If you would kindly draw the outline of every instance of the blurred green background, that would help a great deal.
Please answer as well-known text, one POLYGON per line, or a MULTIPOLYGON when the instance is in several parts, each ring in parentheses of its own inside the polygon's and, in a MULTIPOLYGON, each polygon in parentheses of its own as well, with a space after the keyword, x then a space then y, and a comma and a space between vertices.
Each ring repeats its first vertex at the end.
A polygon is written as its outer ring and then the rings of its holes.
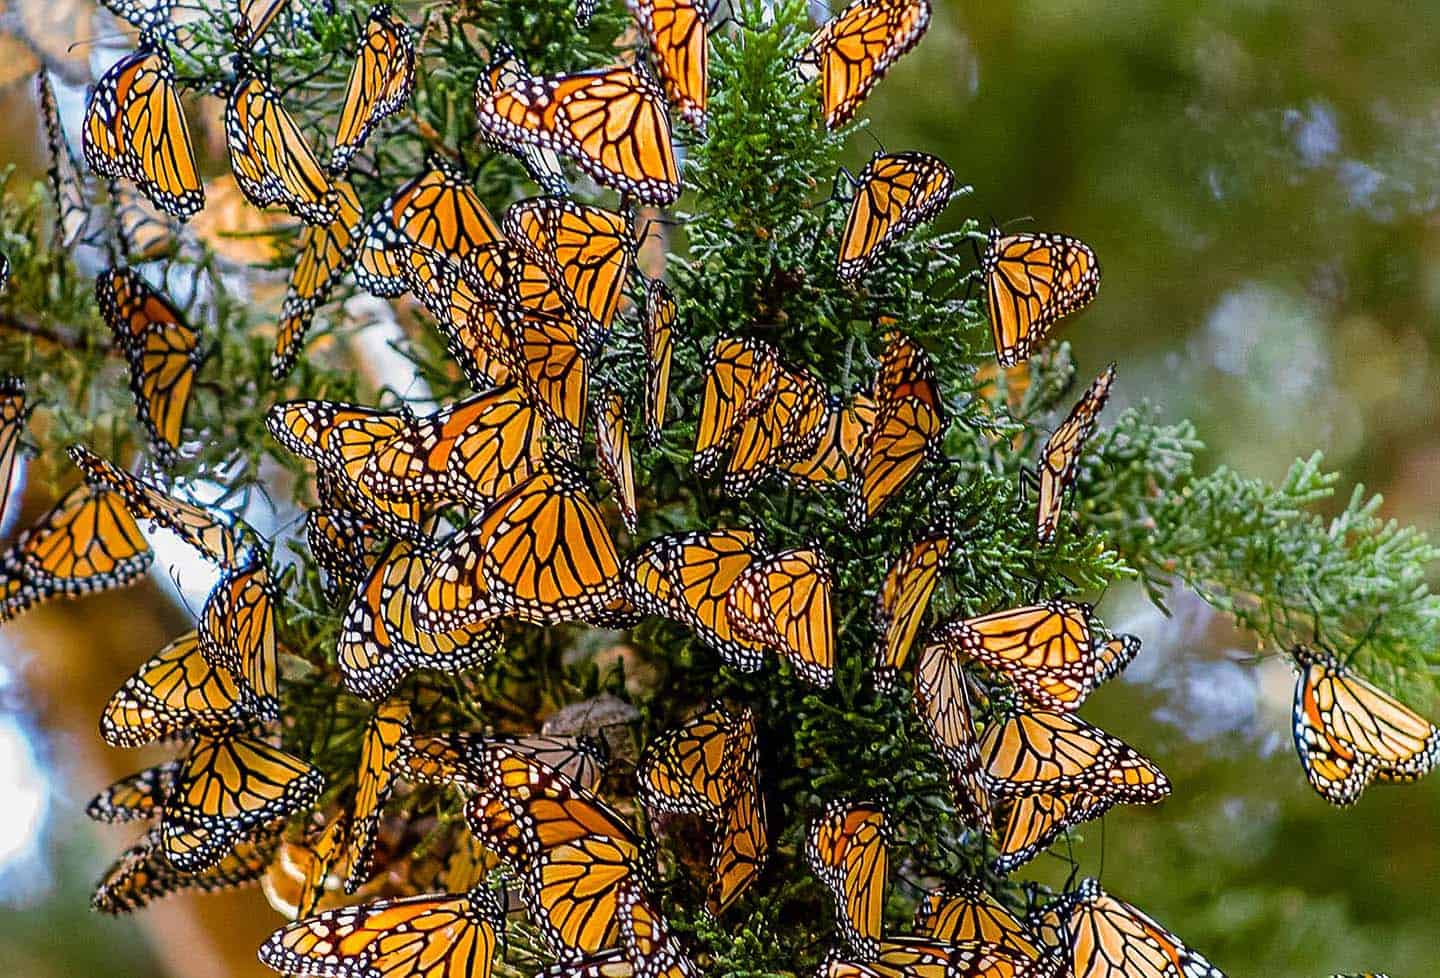
MULTIPOLYGON (((1436 376, 1440 338, 1440 5, 1357 0, 1320 4, 1255 0, 1118 2, 939 0, 928 38, 888 76, 868 105, 872 133, 888 150, 921 149, 941 155, 975 192, 951 205, 948 221, 970 216, 1079 235, 1096 248, 1106 273, 1099 301, 1066 330, 1087 377, 1113 358, 1121 363, 1115 403, 1154 400, 1169 418, 1192 417, 1211 448, 1209 462, 1272 478, 1318 447, 1345 476, 1386 494, 1386 515, 1433 530, 1440 514, 1440 431, 1436 376)), ((1174 797, 1156 810, 1119 810, 1089 830, 1073 856, 1113 892, 1145 908, 1233 977, 1293 978, 1367 969, 1416 978, 1440 973, 1440 777, 1416 786, 1372 790, 1354 811, 1333 811, 1305 785, 1289 740, 1290 673, 1182 594, 1168 620, 1127 594, 1110 594, 1104 611, 1112 626, 1142 635, 1146 649, 1123 681, 1100 692, 1088 717, 1147 750, 1176 782, 1174 797)), ((78 813, 91 792, 140 762, 98 744, 93 717, 125 673, 183 626, 158 588, 45 609, 0 635, 0 943, 21 975, 261 974, 247 948, 277 921, 257 893, 172 900, 129 921, 107 921, 86 910, 89 888, 129 834, 89 826, 78 813), (83 670, 63 654, 70 644, 87 646, 83 670)), ((12 126, 0 156, 34 169, 27 74, 0 89, 12 126)), ((1039 860, 1020 875, 1061 884, 1071 866, 1056 858, 1039 860)), ((864 135, 854 141, 857 163, 875 149, 864 135)))

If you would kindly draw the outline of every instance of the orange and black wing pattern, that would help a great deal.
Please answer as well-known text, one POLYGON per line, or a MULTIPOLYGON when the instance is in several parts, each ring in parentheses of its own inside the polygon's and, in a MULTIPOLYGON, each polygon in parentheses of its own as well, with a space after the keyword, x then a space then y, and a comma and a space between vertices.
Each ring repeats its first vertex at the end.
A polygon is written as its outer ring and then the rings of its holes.
POLYGON ((950 537, 942 532, 928 534, 909 547, 888 569, 875 598, 874 624, 878 637, 875 653, 875 674, 877 685, 886 688, 893 686, 897 674, 906 662, 952 545, 950 537))
POLYGON ((135 748, 160 740, 171 740, 195 733, 218 737, 253 726, 256 707, 249 692, 245 690, 229 671, 211 664, 200 651, 198 633, 193 631, 169 643, 134 672, 108 701, 100 720, 101 737, 111 746, 135 748))
POLYGON ((674 297, 669 288, 659 279, 647 280, 642 323, 646 360, 646 381, 645 420, 647 442, 653 446, 658 444, 669 400, 674 343, 674 332, 678 311, 674 297))
POLYGON ((986 786, 991 797, 1009 799, 1044 793, 1088 792, 1103 795, 1115 803, 1150 804, 1162 800, 1170 794, 1170 781, 1153 763, 1118 738, 1070 714, 1037 711, 1013 712, 991 723, 981 736, 980 751, 986 786))
POLYGON ((1062 600, 1053 600, 1041 604, 996 612, 974 618, 949 620, 936 629, 931 640, 952 646, 958 654, 998 673, 1008 680, 1026 701, 1042 709, 1069 712, 1076 710, 1099 684, 1100 661, 1091 632, 1089 606, 1062 600))
POLYGON ((59 596, 72 596, 123 587, 139 578, 149 567, 154 557, 120 494, 82 484, 71 490, 35 524, 24 531, 0 559, 0 621, 8 620, 26 609, 59 596))
POLYGON ((185 413, 199 360, 199 332, 189 326, 174 305, 131 268, 111 267, 96 279, 96 296, 102 315, 129 364, 130 382, 140 420, 145 427, 162 461, 174 460, 178 451, 185 413))
POLYGON ((278 713, 279 652, 275 618, 280 596, 264 563, 258 562, 249 567, 229 572, 216 584, 201 611, 199 631, 199 648, 208 662, 238 679, 257 699, 256 712, 269 720, 278 713))
POLYGON ((477 101, 477 116, 483 133, 494 143, 511 148, 540 147, 570 158, 599 183, 650 204, 669 205, 679 196, 681 186, 662 92, 647 76, 631 68, 619 66, 571 74, 536 78, 489 92, 477 101))
POLYGON ((619 213, 550 195, 517 202, 506 211, 503 228, 508 238, 555 283, 570 315, 583 325, 588 340, 595 343, 603 341, 615 317, 633 261, 634 241, 629 220, 619 213))
POLYGON ((173 66, 160 50, 144 47, 116 63, 97 83, 86 110, 83 143, 84 156, 91 170, 104 177, 130 180, 162 211, 185 220, 204 206, 204 191, 195 160, 188 127, 175 85, 173 66))
POLYGON ((652 60, 662 82, 666 96, 682 118, 701 131, 705 129, 708 79, 708 5, 702 0, 626 0, 630 9, 647 41, 652 60))
POLYGON ((375 702, 389 696, 406 676, 420 668, 456 673, 489 663, 499 648, 497 633, 488 623, 466 623, 442 630, 426 631, 417 625, 417 602, 430 569, 428 555, 399 540, 374 564, 363 584, 357 589, 342 620, 336 655, 344 688, 361 697, 375 702))
POLYGON ((849 121, 861 104, 892 65, 921 39, 930 22, 931 10, 929 0, 856 0, 825 24, 815 33, 795 60, 796 69, 805 80, 819 79, 823 113, 828 128, 835 129, 849 121))
POLYGON ((997 359, 1001 366, 1014 366, 1028 359, 1046 338, 1057 321, 1089 304, 1097 295, 1100 282, 1100 267, 1092 249, 1077 239, 1058 234, 1032 233, 1005 235, 993 228, 981 262, 997 359))
POLYGON ((459 260, 477 248, 500 241, 502 233, 468 181, 454 167, 437 157, 431 160, 427 170, 386 199, 365 224, 354 274, 359 285, 377 296, 392 297, 403 294, 409 286, 403 270, 408 251, 413 246, 459 260))
POLYGON ((745 673, 758 670, 764 662, 764 647, 736 632, 731 625, 726 602, 732 585, 760 556, 755 533, 738 528, 674 534, 651 539, 627 561, 625 578, 630 601, 643 612, 664 617, 687 626, 728 663, 745 673))
POLYGON ((1330 654, 1307 646, 1297 646, 1289 652, 1298 673, 1293 710, 1293 734, 1298 753, 1308 781, 1325 800, 1340 807, 1355 803, 1370 781, 1405 782, 1420 779, 1440 764, 1440 729, 1410 708, 1353 673, 1330 654))
POLYGON ((697 422, 694 466, 702 475, 712 471, 722 458, 742 423, 764 409, 774 396, 781 365, 774 349, 766 344, 746 338, 722 337, 717 339, 708 354, 703 368, 704 382, 700 412, 697 422))
POLYGON ((1185 945, 1180 939, 1138 908, 1105 892, 1096 880, 1088 878, 1081 881, 1076 890, 1060 897, 1041 912, 1040 920, 1054 927, 1062 942, 1062 952, 1067 958, 1075 978, 1224 978, 1223 974, 1202 956, 1185 945))
POLYGON ((781 653, 802 678, 814 685, 828 687, 834 679, 834 631, 831 592, 834 577, 826 553, 816 548, 793 548, 754 562, 735 578, 726 597, 726 613, 733 633, 758 645, 781 653))
POLYGON ((344 885, 346 893, 354 893, 370 876, 381 811, 390 793, 392 775, 397 767, 401 742, 409 732, 409 704, 398 700, 381 704, 366 724, 362 740, 354 803, 349 825, 349 867, 344 885))
POLYGON ((933 451, 945 426, 945 414, 929 357, 914 341, 898 334, 889 334, 874 388, 875 418, 861 443, 853 468, 849 516, 852 527, 860 527, 873 518, 906 485, 933 451))
POLYGON ((878 951, 888 872, 888 844, 884 810, 876 805, 835 800, 828 805, 822 815, 811 824, 805 847, 806 860, 817 877, 831 892, 835 905, 837 924, 844 942, 860 955, 873 955, 878 951))
POLYGON ((324 304, 341 276, 351 264, 358 248, 360 228, 363 217, 358 197, 349 181, 335 178, 336 217, 327 224, 306 226, 300 233, 297 256, 291 272, 282 306, 271 365, 273 376, 283 378, 294 366, 317 309, 324 304))
POLYGON ((917 658, 914 682, 914 703, 916 711, 946 769, 958 815, 968 824, 988 829, 992 820, 991 802, 981 764, 980 747, 975 731, 967 677, 962 661, 953 648, 944 643, 931 640, 924 644, 917 658))
POLYGON ((26 399, 26 385, 21 377, 10 375, 0 376, 0 528, 4 527, 4 518, 10 497, 10 491, 18 464, 21 437, 29 415, 26 399))
POLYGON ((633 534, 637 528, 636 488, 628 429, 626 423, 627 410, 619 394, 611 393, 602 398, 600 408, 600 420, 596 430, 596 452, 598 465, 610 484, 627 530, 633 534))
POLYGON ((1076 480, 1082 451, 1095 430, 1099 413, 1104 409, 1115 377, 1116 366, 1112 363, 1092 383, 1065 419, 1047 441, 1040 457, 1039 476, 1039 499, 1037 517, 1037 540, 1045 545, 1053 540, 1063 509, 1064 499, 1076 480))
POLYGON ((282 974, 328 978, 488 978, 499 942, 504 915, 496 898, 485 888, 479 887, 460 894, 432 894, 384 899, 327 910, 290 924, 275 932, 260 948, 260 961, 282 974))
POLYGON ((214 892, 252 884, 260 878, 272 863, 278 838, 272 833, 238 843, 214 865, 195 873, 183 872, 172 867, 164 854, 160 828, 155 828, 146 833, 137 843, 125 851, 107 871, 92 896, 91 907, 97 911, 112 915, 134 912, 157 900, 175 893, 189 891, 214 892))
POLYGON ((381 3, 372 8, 362 36, 360 49, 348 81, 330 164, 331 173, 342 173, 378 124, 401 109, 413 93, 415 74, 415 42, 409 26, 397 18, 389 4, 381 3))
POLYGON ((856 280, 875 262, 891 242, 933 218, 950 200, 954 176, 947 165, 936 157, 921 152, 905 152, 893 154, 876 154, 858 176, 849 214, 841 237, 837 262, 837 274, 843 280, 856 280))
POLYGON ((584 620, 612 608, 620 588, 620 559, 602 517, 577 476, 564 470, 538 472, 495 502, 482 516, 449 538, 428 557, 428 571, 417 606, 417 623, 422 630, 444 631, 504 616, 539 623, 584 620))
POLYGON ((216 865, 241 842, 263 827, 315 803, 324 784, 321 772, 295 756, 250 735, 196 739, 177 778, 161 817, 162 846, 173 868, 186 872, 199 872, 216 865))
POLYGON ((241 553, 241 541, 232 522, 222 511, 197 505, 171 495, 160 488, 131 474, 80 445, 71 445, 68 454, 92 486, 118 494, 129 514, 136 519, 146 519, 174 533, 208 559, 228 568, 237 567, 241 553))
POLYGON ((280 205, 309 224, 325 226, 335 219, 337 210, 335 189, 304 135, 277 96, 264 82, 254 76, 243 76, 236 82, 227 105, 225 118, 227 143, 235 179, 245 197, 258 208, 280 205))

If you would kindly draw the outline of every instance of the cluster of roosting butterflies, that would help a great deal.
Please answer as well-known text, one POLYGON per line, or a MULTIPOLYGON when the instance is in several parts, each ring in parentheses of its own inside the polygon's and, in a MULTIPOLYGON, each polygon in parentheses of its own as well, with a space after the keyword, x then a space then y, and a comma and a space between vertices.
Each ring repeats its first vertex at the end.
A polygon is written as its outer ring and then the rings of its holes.
MULTIPOLYGON (((475 394, 425 415, 310 399, 274 405, 267 424, 280 445, 314 464, 320 504, 308 514, 307 540, 342 616, 334 665, 344 690, 376 705, 364 729, 354 784, 298 844, 284 826, 326 793, 320 770, 274 744, 282 700, 277 585, 254 530, 75 445, 69 452, 85 479, 0 557, 0 613, 6 618, 49 598, 120 586, 142 575, 152 558, 137 519, 171 531, 225 571, 191 630, 141 665, 106 706, 100 732, 115 747, 186 740, 183 755, 106 788, 88 809, 97 819, 156 821, 100 882, 95 907, 122 913, 178 889, 220 889, 260 878, 297 919, 266 942, 260 957, 281 973, 361 978, 488 974, 507 910, 486 885, 499 864, 519 883, 520 905, 558 960, 543 976, 671 978, 699 973, 657 904, 650 843, 597 795, 608 760, 603 741, 552 733, 508 737, 412 730, 412 704, 394 694, 414 671, 479 669, 501 652, 500 623, 628 625, 647 615, 682 623, 737 671, 756 671, 774 657, 817 688, 833 684, 836 644, 830 559, 819 547, 773 548, 754 529, 727 527, 660 535, 623 557, 579 467, 589 417, 596 460, 630 532, 638 527, 626 400, 619 391, 590 391, 591 370, 633 281, 640 303, 646 379, 640 416, 652 443, 666 422, 678 305, 666 284, 636 273, 633 203, 670 204, 681 191, 666 101, 700 134, 706 113, 707 10, 693 0, 630 0, 659 83, 641 63, 539 78, 505 50, 477 83, 475 110, 486 139, 522 159, 547 195, 514 203, 497 224, 458 170, 436 160, 366 217, 344 172, 380 122, 410 99, 416 58, 412 30, 382 3, 364 24, 330 160, 323 166, 271 87, 241 53, 224 120, 235 179, 255 206, 282 206, 308 224, 280 320, 273 367, 281 375, 296 361, 310 317, 345 271, 378 297, 412 293, 429 310, 475 394), (381 814, 406 792, 460 791, 465 819, 395 832, 381 814), (562 158, 624 198, 617 212, 570 199, 562 158), (473 517, 450 532, 440 515, 460 509, 473 517), (328 882, 342 870, 348 906, 328 882)), ((1067 830, 1122 804, 1154 804, 1171 790, 1165 774, 1133 748, 1075 715, 1087 696, 1137 655, 1139 640, 1107 632, 1087 606, 1060 599, 940 623, 921 636, 932 594, 959 539, 944 527, 921 535, 876 584, 874 682, 894 689, 915 645, 913 704, 947 770, 961 818, 995 842, 994 872, 1011 873, 1067 830), (989 709, 978 735, 971 702, 989 709)), ((1144 913, 1087 881, 1020 920, 972 881, 951 882, 926 896, 910 936, 881 932, 888 860, 886 814, 876 803, 836 800, 811 824, 804 856, 834 899, 840 941, 820 971, 825 977, 1217 978, 1219 972, 1144 913)), ((718 336, 704 362, 693 467, 733 497, 776 481, 799 491, 847 491, 849 521, 860 532, 940 449, 944 403, 928 353, 892 322, 872 385, 840 403, 822 380, 754 337, 718 336)), ((696 815, 711 830, 707 909, 722 915, 759 880, 770 850, 757 721, 749 708, 717 701, 648 745, 638 767, 639 799, 651 812, 696 815)), ((159 209, 183 219, 205 205, 172 69, 161 43, 170 5, 142 9, 117 3, 142 30, 142 45, 99 80, 85 113, 84 154, 94 173, 135 184, 159 209)), ((1293 733, 1307 776, 1331 803, 1351 804, 1369 782, 1417 779, 1440 760, 1440 731, 1324 653, 1299 647, 1293 733)), ((1095 297, 1100 272, 1092 250, 1072 237, 991 232, 981 264, 999 365, 1023 364, 1059 321, 1095 297)), ((177 454, 201 336, 135 269, 112 267, 95 284, 101 310, 127 360, 139 416, 162 465, 177 454)), ((803 78, 818 77, 826 126, 843 126, 889 66, 918 42, 930 19, 926 0, 857 0, 813 35, 795 64, 803 78)), ((860 279, 886 247, 946 205, 954 179, 944 162, 922 153, 877 154, 860 176, 838 247, 837 277, 860 279)), ((1113 365, 1096 379, 1042 449, 1035 536, 1051 542, 1115 376, 1113 365)), ((45 76, 38 81, 64 241, 73 240, 78 181, 45 76)), ((0 456, 7 488, 27 412, 22 382, 0 385, 0 456)), ((285 3, 240 2, 241 52, 251 50, 285 3)))

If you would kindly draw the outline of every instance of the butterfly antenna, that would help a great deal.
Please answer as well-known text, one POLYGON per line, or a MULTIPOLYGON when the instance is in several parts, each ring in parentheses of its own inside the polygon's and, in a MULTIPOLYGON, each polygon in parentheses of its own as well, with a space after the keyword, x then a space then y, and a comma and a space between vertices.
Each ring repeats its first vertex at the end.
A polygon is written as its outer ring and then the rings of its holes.
POLYGON ((1365 631, 1356 642, 1346 653, 1342 661, 1347 668, 1356 653, 1374 637, 1383 616, 1378 613, 1371 619, 1365 631))
POLYGON ((884 155, 887 151, 885 145, 874 133, 867 123, 861 127, 863 132, 874 141, 878 149, 877 155, 884 155))

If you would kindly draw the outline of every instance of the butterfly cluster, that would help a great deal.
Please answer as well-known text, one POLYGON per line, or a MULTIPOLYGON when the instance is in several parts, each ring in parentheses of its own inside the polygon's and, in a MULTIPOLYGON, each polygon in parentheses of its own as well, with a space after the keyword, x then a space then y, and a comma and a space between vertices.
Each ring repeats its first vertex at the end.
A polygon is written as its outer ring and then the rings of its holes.
MULTIPOLYGON (((282 380, 302 358, 312 318, 346 276, 379 300, 409 296, 429 314, 468 396, 420 410, 309 397, 270 405, 267 433, 316 478, 303 533, 335 622, 333 648, 303 676, 354 707, 347 771, 297 733, 286 712, 301 671, 284 649, 291 586, 269 542, 233 514, 192 501, 164 475, 184 454, 185 410, 207 358, 202 332, 140 271, 116 260, 97 276, 94 295, 126 369, 154 466, 134 472, 78 444, 68 451, 82 480, 0 554, 0 621, 43 601, 131 584, 153 561, 140 522, 171 532, 222 571, 191 628, 139 666, 104 707, 100 734, 115 748, 175 744, 175 756, 106 787, 86 809, 97 820, 147 823, 95 890, 96 909, 126 913, 172 892, 261 884, 293 921, 265 941, 259 958, 278 973, 353 978, 489 974, 512 917, 524 916, 551 958, 543 978, 679 978, 700 974, 705 952, 677 928, 651 836, 701 826, 704 910, 719 918, 766 888, 775 856, 796 850, 832 899, 836 936, 818 972, 829 978, 1224 978, 1216 968, 1149 916, 1088 880, 1024 910, 998 901, 980 878, 954 879, 926 892, 907 934, 886 932, 893 825, 880 800, 776 798, 762 705, 715 698, 648 740, 631 770, 612 763, 604 735, 498 728, 436 709, 415 678, 496 670, 516 629, 577 624, 624 630, 647 618, 671 622, 738 675, 768 670, 824 698, 846 681, 847 623, 868 612, 876 639, 865 670, 874 694, 908 700, 992 876, 1006 876, 1112 806, 1161 802, 1171 782, 1137 749, 1076 715, 1089 696, 1139 654, 1139 638, 1109 632, 1091 607, 1060 593, 975 615, 930 607, 960 565, 970 532, 946 519, 917 530, 854 601, 857 575, 824 540, 780 540, 729 516, 677 528, 652 519, 630 438, 681 454, 720 514, 770 490, 841 498, 850 533, 869 537, 943 460, 953 412, 930 349, 878 311, 869 380, 844 392, 775 337, 738 323, 723 336, 690 335, 683 296, 641 264, 637 209, 674 204, 684 189, 671 112, 700 140, 707 130, 710 8, 693 0, 626 0, 637 33, 635 58, 565 74, 534 75, 516 51, 497 43, 473 86, 473 114, 486 147, 517 158, 541 192, 491 214, 466 169, 439 150, 367 206, 355 188, 367 145, 412 103, 423 39, 398 8, 376 3, 361 24, 329 154, 317 154, 256 52, 287 0, 240 0, 222 125, 235 182, 251 205, 284 210, 303 224, 269 363, 282 380), (697 349, 696 403, 677 406, 670 392, 677 344, 697 349), (798 845, 772 839, 771 806, 810 811, 798 845), (617 333, 639 337, 635 385, 619 389, 605 365, 627 352, 617 333), (642 833, 609 795, 627 779, 653 833, 642 833), (573 195, 573 175, 619 195, 612 208, 573 195), (671 437, 680 413, 693 423, 693 445, 671 437)), ((170 3, 107 2, 140 30, 140 46, 101 77, 84 112, 83 156, 91 174, 137 191, 155 211, 183 221, 207 206, 170 51, 170 3)), ((1415 780, 1440 764, 1440 730, 1323 651, 1298 647, 1293 735, 1308 779, 1329 802, 1352 804, 1369 783, 1415 780)), ((1096 298, 1101 272, 1093 250, 1074 237, 990 231, 978 261, 998 369, 1024 366, 1062 321, 1096 298)), ((928 0, 856 0, 812 35, 792 62, 797 84, 816 79, 824 127, 843 128, 891 66, 922 40, 931 16, 928 0)), ((914 151, 876 154, 859 174, 835 244, 834 281, 857 292, 893 246, 948 206, 956 181, 945 161, 914 151)), ((1051 432, 1037 459, 1034 545, 1055 545, 1117 373, 1111 364, 1051 432)), ((45 74, 37 81, 63 245, 81 239, 92 218, 45 74)), ((6 497, 29 414, 23 380, 0 379, 0 485, 6 497)))

